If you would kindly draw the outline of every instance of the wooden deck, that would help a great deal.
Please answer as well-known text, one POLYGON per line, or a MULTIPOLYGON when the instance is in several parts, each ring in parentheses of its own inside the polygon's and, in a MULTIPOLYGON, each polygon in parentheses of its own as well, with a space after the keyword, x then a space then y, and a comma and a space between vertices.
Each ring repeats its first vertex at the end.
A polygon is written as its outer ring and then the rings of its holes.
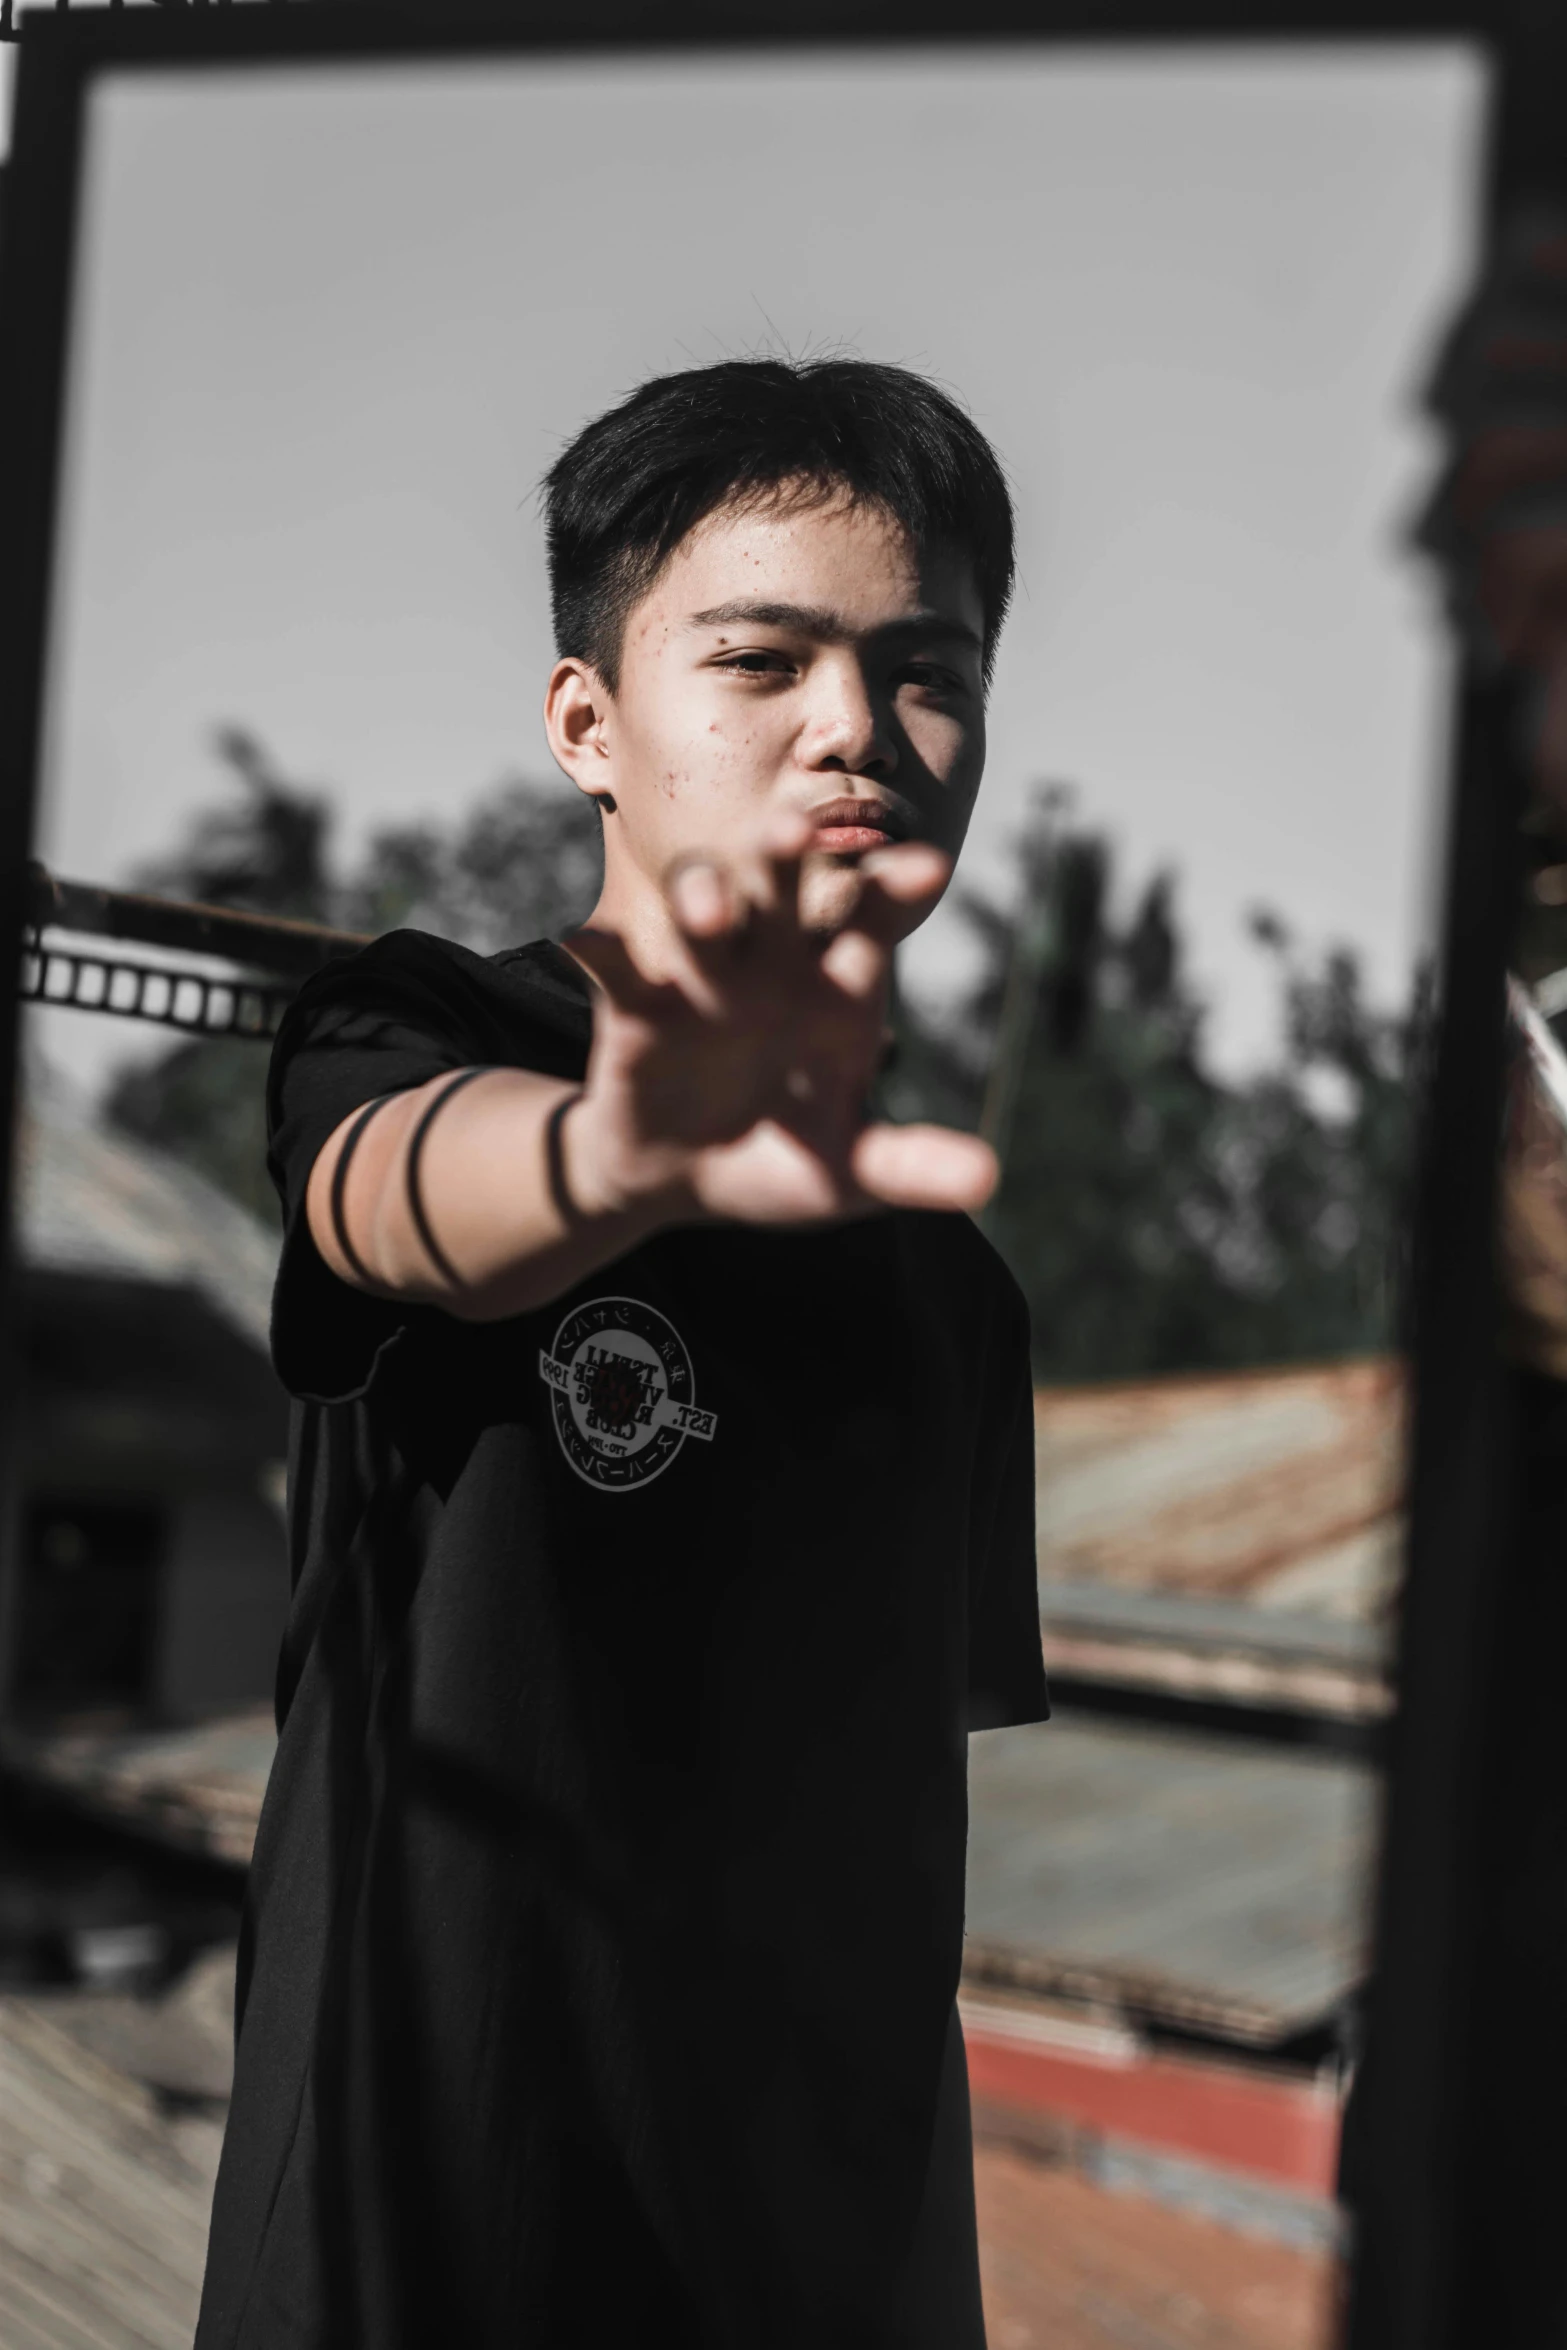
POLYGON ((103 2061, 30 2001, 0 1998, 0 2338, 5 2350, 189 2350, 198 2302, 211 2197, 221 2139, 221 2120, 208 2113, 169 2114, 151 2089, 103 2061))

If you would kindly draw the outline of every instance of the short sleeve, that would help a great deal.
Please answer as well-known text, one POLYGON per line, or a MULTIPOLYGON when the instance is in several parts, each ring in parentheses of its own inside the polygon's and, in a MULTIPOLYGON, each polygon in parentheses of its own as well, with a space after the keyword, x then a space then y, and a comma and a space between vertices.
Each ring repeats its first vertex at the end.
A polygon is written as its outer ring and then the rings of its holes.
POLYGON ((978 1730, 1045 1721, 1050 1711, 1041 1644, 1036 1559, 1033 1394, 1025 1302, 1009 1282, 1010 1295, 989 1368, 985 1429, 975 1466, 971 1527, 968 1686, 968 1728, 978 1730))
POLYGON ((317 1251, 304 1208, 309 1175, 324 1143, 358 1107, 465 1066, 515 1065, 580 1076, 584 1053, 581 1033, 527 1020, 525 1004, 490 963, 460 947, 415 931, 387 934, 357 955, 335 961, 307 982, 286 1013, 276 1039, 268 1081, 268 1168, 281 1201, 284 1236, 273 1302, 271 1347, 277 1373, 290 1393, 305 1401, 340 1403, 364 1392, 385 1349, 439 1309, 371 1298, 335 1277, 317 1251))

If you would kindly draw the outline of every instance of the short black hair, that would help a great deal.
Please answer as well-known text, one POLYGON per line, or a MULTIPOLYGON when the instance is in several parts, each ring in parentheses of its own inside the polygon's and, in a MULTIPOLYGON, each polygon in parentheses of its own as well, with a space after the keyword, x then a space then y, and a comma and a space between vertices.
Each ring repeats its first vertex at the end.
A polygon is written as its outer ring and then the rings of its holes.
POLYGON ((1005 476, 990 444, 953 398, 906 368, 847 357, 799 362, 770 358, 728 361, 652 379, 584 429, 550 468, 543 485, 556 652, 588 661, 614 692, 626 620, 668 559, 703 518, 727 505, 751 503, 798 482, 814 495, 840 490, 895 517, 918 548, 949 545, 971 562, 983 612, 986 675, 1011 594, 1015 567, 1013 510, 1005 476))

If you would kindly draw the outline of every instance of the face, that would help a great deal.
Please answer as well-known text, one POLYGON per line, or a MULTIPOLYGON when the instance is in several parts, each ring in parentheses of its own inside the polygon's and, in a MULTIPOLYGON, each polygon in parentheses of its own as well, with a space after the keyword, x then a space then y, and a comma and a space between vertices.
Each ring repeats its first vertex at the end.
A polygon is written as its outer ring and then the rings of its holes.
POLYGON ((969 567, 954 554, 921 554, 886 514, 836 499, 710 515, 677 551, 629 618, 615 695, 580 661, 557 663, 545 708, 554 753, 578 787, 614 805, 606 817, 606 887, 601 912, 626 918, 639 891, 656 891, 671 865, 694 854, 743 853, 769 809, 806 812, 818 825, 802 876, 802 911, 808 926, 829 932, 848 916, 858 892, 857 859, 890 839, 925 838, 955 857, 966 831, 984 763, 982 611, 969 567))

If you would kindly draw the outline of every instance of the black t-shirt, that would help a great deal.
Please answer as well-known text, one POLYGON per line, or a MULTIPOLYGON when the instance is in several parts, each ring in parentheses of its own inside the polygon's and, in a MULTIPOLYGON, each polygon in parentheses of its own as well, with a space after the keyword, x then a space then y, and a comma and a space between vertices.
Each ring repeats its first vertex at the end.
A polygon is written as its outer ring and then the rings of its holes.
POLYGON ((661 1233, 541 1311, 482 1326, 352 1292, 324 1267, 303 1212, 307 1173, 326 1138, 359 1103, 474 1063, 582 1075, 592 1026, 586 981, 548 942, 488 960, 422 934, 398 933, 318 975, 286 1016, 270 1076, 271 1161, 287 1220, 274 1314, 274 1358, 296 1402, 290 1498, 293 1604, 278 1680, 279 1748, 258 1835, 242 1959, 236 2082, 214 2213, 198 2350, 679 2345, 681 2350, 890 2345, 888 2287, 909 2259, 963 1934, 966 1727, 1037 1721, 1047 1713, 1034 1583, 1032 1422, 1025 1307, 996 1255, 965 1217, 897 1212, 813 1232, 710 1227, 661 1233))

